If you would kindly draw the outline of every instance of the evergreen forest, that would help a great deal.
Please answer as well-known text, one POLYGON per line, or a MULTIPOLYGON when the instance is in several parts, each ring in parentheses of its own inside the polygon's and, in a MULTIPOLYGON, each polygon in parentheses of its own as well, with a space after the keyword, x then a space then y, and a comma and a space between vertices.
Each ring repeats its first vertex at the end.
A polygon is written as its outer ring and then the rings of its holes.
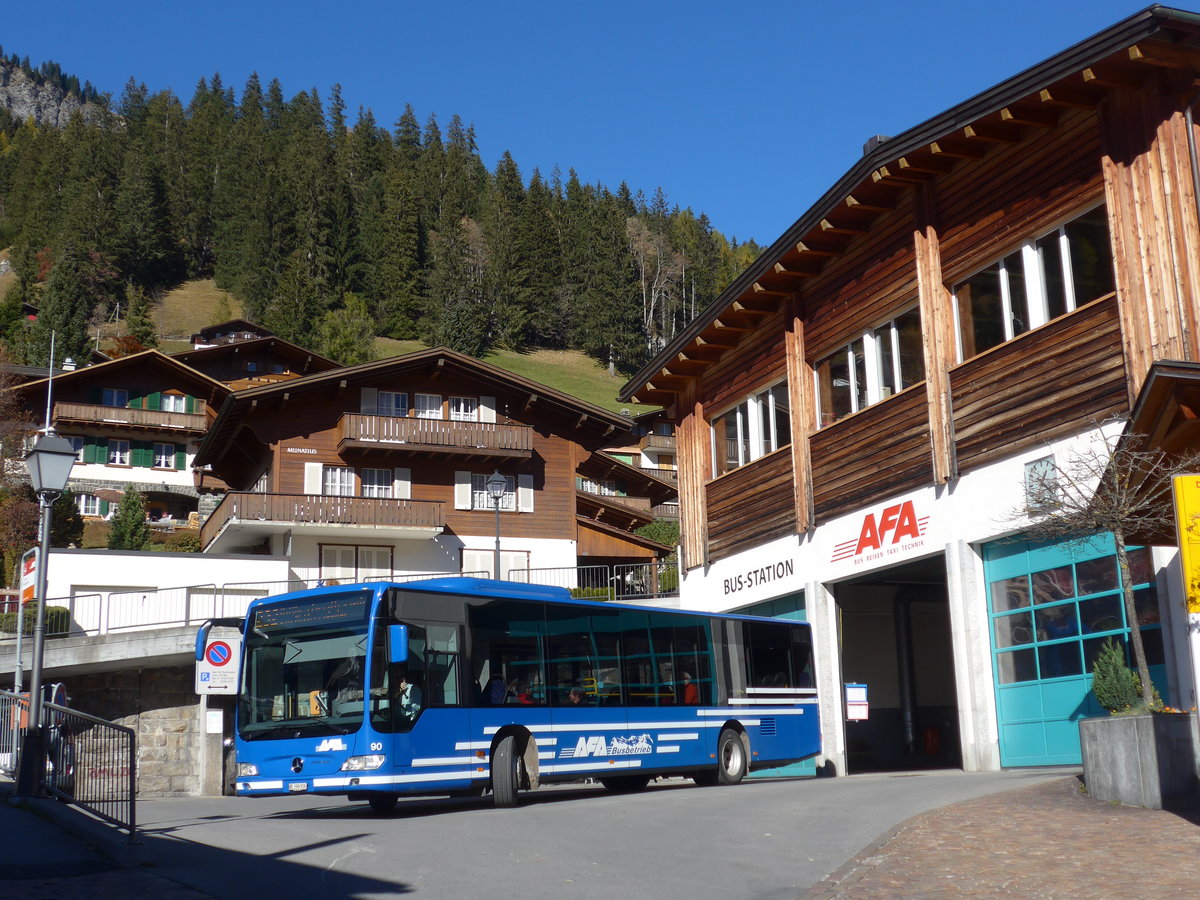
MULTIPOLYGON (((370 358, 372 334, 442 344, 478 357, 492 350, 577 349, 620 372, 631 373, 674 336, 758 254, 758 246, 726 238, 701 214, 670 204, 664 194, 584 182, 574 171, 525 174, 508 152, 489 170, 478 151, 475 130, 454 114, 442 125, 433 113, 421 122, 410 104, 389 128, 363 108, 351 119, 336 85, 324 100, 314 88, 287 98, 280 83, 251 76, 239 93, 216 76, 201 79, 187 102, 167 90, 152 93, 131 78, 117 101, 102 97, 98 112, 59 129, 15 120, 0 109, 0 249, 8 247, 15 280, 0 302, 0 334, 10 359, 44 365, 51 330, 57 333, 58 357, 86 358, 93 329, 118 309, 141 324, 140 343, 153 343, 146 312, 163 291, 190 279, 210 278, 241 301, 246 316, 289 340, 351 364, 370 358), (37 323, 29 324, 24 303, 37 307, 37 323)), ((78 91, 78 80, 47 63, 43 75, 78 91)))

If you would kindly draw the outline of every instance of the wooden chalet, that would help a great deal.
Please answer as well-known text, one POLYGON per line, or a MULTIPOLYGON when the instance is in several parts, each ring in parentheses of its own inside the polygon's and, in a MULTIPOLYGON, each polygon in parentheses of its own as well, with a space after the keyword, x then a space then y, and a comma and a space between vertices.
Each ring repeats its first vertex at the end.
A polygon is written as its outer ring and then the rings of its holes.
MULTIPOLYGON (((1200 361, 1200 179, 1194 109, 1200 99, 1200 16, 1155 5, 897 136, 871 140, 861 157, 703 313, 628 383, 620 396, 665 407, 676 425, 684 605, 806 615, 819 626, 828 762, 835 770, 920 764, 969 767, 1078 763, 1077 717, 1088 714, 1088 671, 1103 635, 1123 639, 1124 616, 1079 591, 1111 591, 1110 556, 1080 561, 1065 551, 1014 543, 1031 471, 1111 432, 1109 420, 1123 421, 1156 360, 1200 361), (869 682, 883 716, 846 724, 839 698, 845 681, 869 682), (1064 618, 1069 637, 1050 628, 1052 618, 1064 618), (1038 593, 1048 570, 1059 587, 1038 593), (1088 566, 1109 574, 1091 581, 1088 566)), ((1164 629, 1158 655, 1163 691, 1185 708, 1196 702, 1186 637, 1164 629)), ((1171 557, 1155 550, 1145 598, 1171 557)))
POLYGON ((278 382, 339 368, 341 364, 312 351, 272 335, 249 337, 241 340, 224 342, 172 354, 173 358, 237 390, 278 382))
POLYGON ((197 461, 230 488, 203 526, 202 541, 209 552, 254 551, 290 556, 298 578, 323 580, 383 576, 408 572, 493 571, 497 513, 485 484, 497 472, 505 481, 498 512, 503 573, 547 568, 573 572, 578 564, 648 563, 670 550, 632 532, 650 520, 649 505, 670 495, 670 486, 612 460, 599 460, 597 451, 629 427, 628 419, 446 348, 435 349, 241 390, 228 397, 200 448, 197 461), (611 476, 619 469, 622 491, 589 490, 611 476))

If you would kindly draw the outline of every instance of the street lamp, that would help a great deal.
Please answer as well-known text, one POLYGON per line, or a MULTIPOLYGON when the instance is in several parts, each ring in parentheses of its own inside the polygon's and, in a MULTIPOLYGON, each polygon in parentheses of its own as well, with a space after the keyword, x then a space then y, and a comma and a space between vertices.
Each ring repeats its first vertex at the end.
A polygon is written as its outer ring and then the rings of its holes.
POLYGON ((69 441, 55 434, 48 428, 37 441, 26 459, 31 482, 40 506, 40 547, 37 565, 35 593, 36 615, 33 637, 33 652, 30 682, 30 709, 27 730, 22 744, 17 783, 17 795, 33 796, 39 793, 40 774, 44 766, 44 742, 42 730, 42 674, 45 634, 45 611, 48 559, 53 504, 66 488, 72 467, 76 460, 76 451, 69 441))
POLYGON ((495 510, 495 537, 494 564, 494 578, 500 581, 501 573, 500 544, 500 505, 507 487, 507 479, 496 470, 484 483, 495 510))

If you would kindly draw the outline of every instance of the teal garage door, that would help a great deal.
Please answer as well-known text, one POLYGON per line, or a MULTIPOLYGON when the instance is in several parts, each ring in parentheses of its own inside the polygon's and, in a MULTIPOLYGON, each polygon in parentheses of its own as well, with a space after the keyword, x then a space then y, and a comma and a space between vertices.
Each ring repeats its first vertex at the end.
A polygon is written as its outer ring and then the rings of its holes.
MULTIPOLYGON (((984 546, 1001 761, 1002 766, 1080 765, 1081 759, 1077 723, 1080 718, 1106 714, 1091 693, 1091 667, 1103 643, 1110 638, 1126 645, 1127 660, 1131 660, 1127 622, 1122 599, 1112 538, 1106 535, 1083 541, 1041 546, 1008 540, 984 546)), ((1166 700, 1161 627, 1149 549, 1133 548, 1129 550, 1137 611, 1153 679, 1166 700)))

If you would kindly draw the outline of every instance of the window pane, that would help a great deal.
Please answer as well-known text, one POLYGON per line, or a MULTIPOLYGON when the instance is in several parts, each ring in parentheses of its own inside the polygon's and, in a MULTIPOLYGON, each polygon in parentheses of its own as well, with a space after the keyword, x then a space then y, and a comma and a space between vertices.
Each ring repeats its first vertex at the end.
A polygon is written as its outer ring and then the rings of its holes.
POLYGON ((346 467, 338 467, 326 466, 323 470, 323 489, 322 493, 326 496, 354 496, 354 482, 352 470, 346 467))
POLYGON ((1079 635, 1079 628, 1077 612, 1074 603, 1039 609, 1035 613, 1038 641, 1049 641, 1079 635))
POLYGON ((832 421, 836 421, 854 411, 851 390, 849 362, 849 354, 841 351, 829 360, 830 390, 832 421))
POLYGON ((359 472, 362 485, 362 496, 367 497, 390 498, 392 494, 393 478, 393 472, 389 469, 364 469, 359 472))
POLYGON ((960 335, 964 360, 1006 341, 999 278, 999 262, 980 272, 959 286, 956 291, 960 321, 960 335))
POLYGON ((1161 628, 1152 628, 1141 631, 1143 646, 1149 666, 1162 665, 1165 661, 1161 628))
POLYGON ((1111 251, 1108 230, 1106 208, 1101 206, 1065 226, 1068 240, 1076 307, 1115 291, 1111 251))
POLYGON ((791 444, 789 405, 787 383, 781 383, 771 388, 770 393, 773 406, 774 425, 776 443, 772 449, 776 449, 791 444))
POLYGON ((1046 292, 1047 315, 1050 320, 1068 312, 1068 307, 1061 246, 1061 233, 1057 230, 1037 242, 1038 256, 1042 270, 1044 284, 1046 292))
POLYGON ((1037 670, 1033 648, 996 654, 997 666, 1000 684, 1007 684, 1037 680, 1037 670))
POLYGON ((379 415, 406 417, 408 413, 407 394, 400 392, 379 391, 377 395, 377 411, 379 415))
POLYGON ((1134 592, 1134 603, 1138 624, 1142 626, 1156 625, 1160 623, 1160 614, 1157 597, 1157 590, 1153 587, 1140 588, 1134 592))
POLYGON ((441 395, 421 394, 419 393, 415 395, 416 405, 416 414, 418 418, 427 418, 440 419, 442 415, 441 395))
POLYGON ((925 379, 923 347, 919 309, 914 308, 896 318, 895 322, 900 368, 900 389, 906 388, 925 379))
POLYGON ((1080 644, 1076 641, 1069 641, 1064 643, 1038 647, 1038 657, 1042 679, 1068 676, 1082 674, 1082 665, 1080 655, 1080 644))
POLYGON ((1119 594, 1110 594, 1079 602, 1079 610, 1084 633, 1097 633, 1116 630, 1123 628, 1122 600, 1119 594))
POLYGON ((1055 602, 1074 596, 1074 584, 1071 566, 1062 566, 1054 569, 1033 573, 1032 578, 1033 596, 1035 605, 1055 602))
POLYGON ((999 612, 1028 606, 1030 602, 1029 580, 1027 576, 1022 575, 993 583, 991 587, 993 610, 999 612))
POLYGON ((1012 332, 1013 336, 1023 333, 1030 328, 1030 317, 1028 311, 1028 298, 1021 252, 1017 251, 1004 259, 1004 266, 1008 283, 1012 332))
POLYGON ((875 340, 879 356, 879 374, 882 396, 887 397, 896 393, 897 389, 895 371, 895 354, 893 344, 893 337, 892 322, 875 329, 873 336, 875 340))
POLYGON ((1143 548, 1128 551, 1127 556, 1129 562, 1131 581, 1133 585, 1154 583, 1153 567, 1149 548, 1143 548))
POLYGON ((1030 625, 1030 616, 1028 612, 1023 612, 1010 615, 998 617, 994 620, 995 624, 995 644, 997 648, 1001 648, 1024 644, 1033 643, 1033 634, 1030 625))
POLYGON ((1115 557, 1107 556, 1102 558, 1078 563, 1076 567, 1076 574, 1078 582, 1078 594, 1083 595, 1115 590, 1119 587, 1115 557))
POLYGON ((865 408, 869 403, 867 374, 865 354, 865 341, 862 337, 851 343, 850 349, 853 359, 855 386, 855 411, 865 408))

